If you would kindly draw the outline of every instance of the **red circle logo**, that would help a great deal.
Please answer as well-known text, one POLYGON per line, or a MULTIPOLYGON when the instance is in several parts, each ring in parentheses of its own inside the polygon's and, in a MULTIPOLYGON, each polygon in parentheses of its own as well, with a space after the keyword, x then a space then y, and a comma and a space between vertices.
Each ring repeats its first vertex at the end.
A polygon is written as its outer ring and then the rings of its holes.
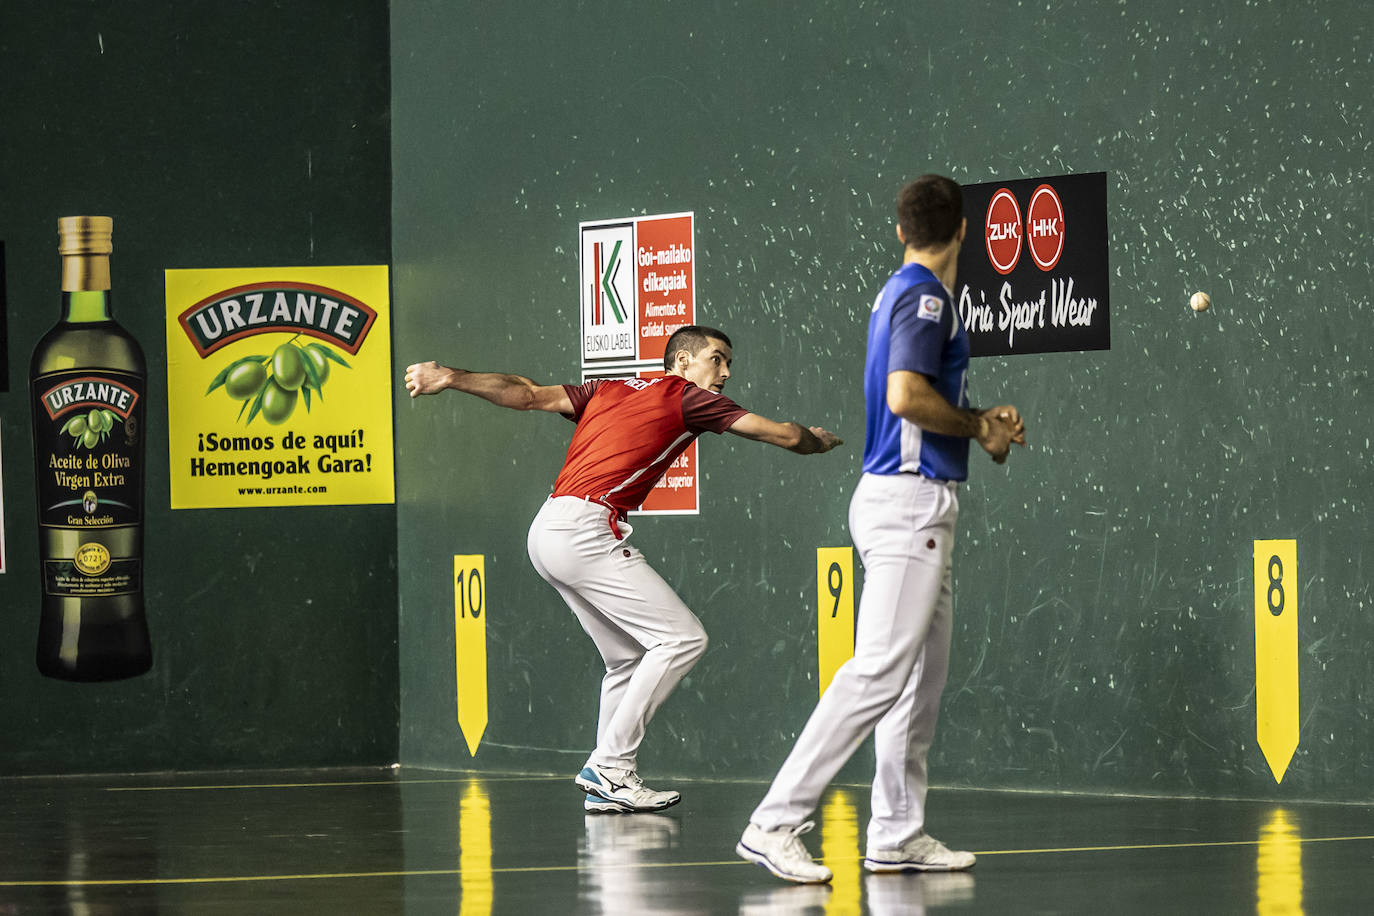
POLYGON ((1001 188, 993 196, 989 204, 985 219, 985 245, 990 263, 1002 275, 1012 271, 1018 262, 1021 251, 1021 217, 1018 202, 1008 189, 1001 188))
POLYGON ((1056 265, 1064 249, 1066 230, 1062 202, 1052 187, 1045 183, 1035 190, 1028 205, 1025 234, 1032 259, 1042 271, 1049 271, 1056 265))

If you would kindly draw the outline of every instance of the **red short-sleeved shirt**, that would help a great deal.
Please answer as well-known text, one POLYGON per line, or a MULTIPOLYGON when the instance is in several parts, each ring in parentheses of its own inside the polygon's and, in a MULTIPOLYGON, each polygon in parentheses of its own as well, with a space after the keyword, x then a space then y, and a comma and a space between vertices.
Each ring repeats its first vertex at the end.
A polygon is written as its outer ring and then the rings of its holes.
POLYGON ((564 385, 573 406, 571 418, 577 425, 562 468, 555 482, 553 496, 593 497, 625 513, 640 506, 660 476, 701 432, 722 433, 748 411, 725 396, 699 387, 677 375, 652 379, 592 380, 580 386, 564 385))

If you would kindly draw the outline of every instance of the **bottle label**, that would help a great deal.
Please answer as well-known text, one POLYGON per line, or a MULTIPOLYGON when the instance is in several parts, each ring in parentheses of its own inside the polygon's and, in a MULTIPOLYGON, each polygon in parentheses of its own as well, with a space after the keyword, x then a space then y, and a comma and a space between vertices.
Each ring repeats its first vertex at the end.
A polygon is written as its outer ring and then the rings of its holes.
POLYGON ((44 560, 44 585, 47 593, 55 596, 79 598, 86 597, 105 597, 122 594, 136 594, 142 591, 141 562, 136 559, 112 559, 101 544, 83 544, 78 549, 78 557, 73 560, 44 560), (82 558, 97 550, 104 553, 105 563, 98 573, 91 571, 82 558))
MULTIPOLYGON (((105 369, 78 369, 40 375, 33 380, 32 390, 35 397, 34 424, 39 504, 39 524, 44 527, 90 530, 141 524, 143 509, 143 425, 145 380, 137 375, 105 369)), ((104 558, 108 569, 95 572, 102 562, 97 549, 66 562, 78 574, 97 579, 116 568, 118 559, 104 558)), ((50 585, 55 575, 50 569, 47 575, 50 585)))

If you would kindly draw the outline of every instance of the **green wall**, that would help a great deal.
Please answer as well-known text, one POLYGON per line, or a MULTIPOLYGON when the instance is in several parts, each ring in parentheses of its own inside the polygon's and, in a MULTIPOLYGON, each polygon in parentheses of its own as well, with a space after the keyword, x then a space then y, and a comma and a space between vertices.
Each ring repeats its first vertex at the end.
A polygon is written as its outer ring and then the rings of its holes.
MULTIPOLYGON (((713 634, 711 650, 653 723, 641 757, 645 773, 765 777, 775 770, 814 703, 814 547, 848 543, 845 516, 863 439, 860 376, 866 315, 876 289, 900 260, 890 204, 905 178, 934 169, 968 182, 1101 170, 1108 172, 1113 344, 1109 352, 979 359, 970 374, 976 402, 1014 401, 1028 418, 1033 448, 1002 469, 979 460, 962 496, 953 669, 931 767, 934 781, 985 786, 1369 800, 1371 767, 1367 544, 1370 263, 1370 18, 1360 2, 1222 3, 1183 12, 1144 2, 858 4, 810 1, 787 7, 736 2, 572 5, 395 2, 391 8, 396 359, 521 372, 543 382, 577 380, 577 221, 694 210, 699 317, 735 338, 734 398, 759 413, 827 425, 852 443, 837 454, 804 459, 728 436, 702 443, 704 510, 698 518, 641 518, 634 537, 713 634), (1277 788, 1255 742, 1252 540, 1298 539, 1302 745, 1277 788), (1210 291, 1215 307, 1197 316, 1186 305, 1194 289, 1210 291)), ((406 764, 573 772, 593 743, 598 660, 590 643, 525 558, 524 535, 558 468, 571 429, 558 417, 518 415, 454 394, 398 404, 398 554, 400 558, 401 758, 406 764), (491 724, 473 761, 454 723, 452 554, 486 555, 491 724)))
POLYGON ((394 506, 171 512, 167 486, 166 367, 163 269, 388 263, 389 257, 388 8, 381 0, 276 4, 59 2, 0 4, 0 239, 5 242, 9 298, 9 393, 0 394, 7 571, 0 579, 0 774, 388 762, 396 760, 397 691, 394 506), (81 213, 114 217, 113 309, 141 343, 149 360, 146 591, 156 664, 144 677, 110 684, 70 684, 41 678, 34 667, 39 587, 26 378, 32 346, 59 317, 58 217, 81 213))
POLYGON ((525 558, 524 534, 559 465, 571 427, 556 417, 513 414, 455 395, 412 402, 397 390, 398 506, 171 512, 167 495, 162 270, 177 268, 393 263, 396 369, 420 358, 576 381, 577 221, 694 210, 699 316, 736 340, 732 396, 755 411, 835 428, 852 444, 836 454, 805 459, 729 436, 702 442, 702 515, 637 520, 635 539, 706 623, 713 647, 655 722, 641 757, 646 773, 764 777, 773 773, 815 700, 814 547, 847 544, 845 513, 863 435, 859 369, 868 304, 897 259, 890 200, 905 178, 933 168, 967 182, 1099 170, 1108 172, 1113 350, 978 360, 971 376, 976 401, 1015 401, 1030 419, 1033 448, 1003 470, 981 461, 963 495, 953 670, 932 764, 936 782, 994 786, 1368 800, 1370 782, 1367 527, 1370 287, 1370 19, 1356 2, 1221 5, 1167 17, 1148 3, 793 5, 784 17, 765 4, 469 4, 316 0, 284 6, 75 2, 0 5, 0 238, 6 246, 9 393, 0 393, 7 572, 0 579, 0 774, 377 762, 570 773, 591 747, 598 662, 592 646, 525 558), (114 309, 150 356, 148 598, 157 662, 149 676, 110 685, 72 685, 40 678, 33 667, 37 584, 25 368, 34 342, 58 317, 55 219, 80 211, 115 217, 114 309), (1251 541, 1298 539, 1302 745, 1277 788, 1254 741, 1251 541), (486 556, 491 723, 473 761, 454 718, 451 556, 486 556), (1201 316, 1185 307, 1192 290, 1208 289, 1217 304, 1201 316))

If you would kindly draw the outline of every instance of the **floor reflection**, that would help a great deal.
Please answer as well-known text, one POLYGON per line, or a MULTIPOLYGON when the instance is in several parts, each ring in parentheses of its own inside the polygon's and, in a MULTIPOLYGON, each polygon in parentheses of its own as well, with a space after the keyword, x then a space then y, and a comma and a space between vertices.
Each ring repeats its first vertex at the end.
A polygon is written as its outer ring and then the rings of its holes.
POLYGON ((1302 840, 1297 816, 1282 808, 1273 810, 1268 821, 1261 827, 1257 855, 1257 916, 1299 916, 1304 912, 1303 901, 1302 840))
POLYGON ((584 816, 584 835, 579 847, 579 895, 592 913, 615 914, 658 914, 666 916, 696 912, 676 905, 672 898, 680 890, 679 879, 674 870, 638 867, 671 860, 663 852, 677 846, 681 826, 674 817, 656 814, 589 813, 584 816))
POLYGON ((204 913, 256 916, 266 913, 527 916, 531 914, 736 914, 932 916, 948 913, 1109 913, 1113 916, 1168 913, 1370 913, 1374 806, 943 791, 941 817, 971 826, 967 842, 986 856, 971 873, 870 875, 860 866, 868 804, 860 787, 842 786, 824 796, 807 844, 836 874, 835 886, 795 887, 732 855, 743 811, 757 801, 758 784, 742 780, 702 781, 693 802, 657 815, 586 815, 566 776, 528 777, 489 774, 383 773, 363 770, 248 774, 0 779, 0 915, 46 913, 80 916, 204 913))
POLYGON ((825 906, 825 916, 859 916, 862 911, 860 902, 861 875, 858 813, 853 798, 847 790, 837 789, 831 792, 821 811, 821 857, 834 874, 831 884, 833 892, 825 906))
POLYGON ((925 916, 928 910, 949 907, 963 907, 973 904, 976 878, 968 872, 928 873, 870 874, 865 876, 864 889, 869 913, 873 916, 925 916))
POLYGON ((493 902, 491 806, 487 788, 481 780, 473 780, 466 788, 459 804, 459 822, 460 916, 490 916, 493 902))
MULTIPOLYGON (((152 900, 126 906, 100 882, 113 876, 132 882, 155 879, 161 867, 161 847, 173 845, 167 834, 141 822, 137 815, 106 818, 91 810, 79 800, 60 799, 44 813, 46 819, 61 814, 53 835, 60 841, 36 843, 33 850, 51 865, 50 872, 61 882, 37 889, 44 901, 41 906, 15 908, 14 913, 48 912, 74 916, 114 916, 125 913, 155 914, 163 910, 158 900, 152 900)), ((3 855, 14 858, 17 851, 6 847, 3 855)), ((0 803, 0 821, 8 814, 0 803)))
POLYGON ((772 887, 748 891, 741 895, 738 916, 819 916, 827 911, 827 904, 832 900, 833 890, 829 885, 810 885, 781 884, 772 887))

